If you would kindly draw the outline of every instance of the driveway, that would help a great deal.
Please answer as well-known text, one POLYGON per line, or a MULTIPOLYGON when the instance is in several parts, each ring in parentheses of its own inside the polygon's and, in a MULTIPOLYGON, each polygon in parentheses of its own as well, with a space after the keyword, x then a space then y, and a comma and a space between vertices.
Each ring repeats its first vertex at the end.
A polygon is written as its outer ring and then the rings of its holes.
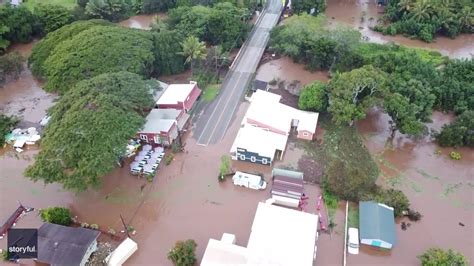
POLYGON ((250 36, 244 44, 225 78, 220 90, 220 93, 214 102, 208 106, 204 112, 198 119, 194 133, 197 143, 201 145, 215 144, 220 142, 224 136, 227 130, 241 99, 249 85, 253 80, 255 71, 262 56, 269 39, 271 29, 276 25, 283 7, 281 0, 269 0, 268 6, 263 12, 251 32, 250 36))

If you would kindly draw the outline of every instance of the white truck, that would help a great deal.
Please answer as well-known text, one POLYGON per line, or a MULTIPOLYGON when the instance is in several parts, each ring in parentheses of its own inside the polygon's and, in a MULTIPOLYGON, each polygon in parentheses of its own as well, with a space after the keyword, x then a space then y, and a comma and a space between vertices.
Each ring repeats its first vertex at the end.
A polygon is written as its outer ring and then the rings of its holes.
POLYGON ((253 189, 258 190, 263 190, 266 188, 267 184, 263 177, 263 176, 252 174, 245 173, 243 172, 237 171, 232 178, 234 185, 242 186, 253 189))

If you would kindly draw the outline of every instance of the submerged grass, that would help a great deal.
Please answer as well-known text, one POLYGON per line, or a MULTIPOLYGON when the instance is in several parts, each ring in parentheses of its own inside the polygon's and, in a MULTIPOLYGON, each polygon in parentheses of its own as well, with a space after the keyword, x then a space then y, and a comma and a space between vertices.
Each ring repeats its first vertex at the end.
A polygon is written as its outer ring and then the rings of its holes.
POLYGON ((217 96, 219 92, 220 86, 220 84, 210 84, 212 85, 208 85, 204 90, 202 94, 202 97, 205 102, 210 102, 214 100, 217 96))
POLYGON ((355 204, 349 204, 348 213, 348 226, 350 227, 359 228, 359 213, 358 206, 355 204))

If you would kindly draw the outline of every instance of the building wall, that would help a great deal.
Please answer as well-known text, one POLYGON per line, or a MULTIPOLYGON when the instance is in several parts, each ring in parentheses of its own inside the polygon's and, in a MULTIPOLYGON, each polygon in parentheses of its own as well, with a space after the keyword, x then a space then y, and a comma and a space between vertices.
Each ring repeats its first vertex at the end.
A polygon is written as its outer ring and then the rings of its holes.
POLYGON ((157 108, 162 109, 174 109, 183 110, 183 106, 184 106, 182 102, 178 102, 175 104, 161 104, 157 105, 157 108))
POLYGON ((233 156, 233 160, 235 158, 240 161, 244 161, 261 164, 266 165, 271 165, 272 161, 271 157, 262 156, 257 153, 249 151, 246 149, 241 148, 237 148, 237 150, 235 156, 233 156))
POLYGON ((96 251, 98 247, 97 246, 97 242, 98 241, 94 240, 89 247, 86 252, 81 262, 80 266, 84 266, 90 257, 92 253, 96 251))
POLYGON ((392 248, 392 244, 389 243, 379 239, 361 239, 361 244, 364 244, 372 246, 386 248, 386 249, 390 249, 392 248))
POLYGON ((165 146, 169 146, 172 142, 173 140, 169 138, 168 132, 153 133, 149 133, 139 132, 136 137, 147 143, 152 144, 165 146), (162 143, 156 142, 155 141, 155 137, 161 137, 162 143), (147 136, 147 140, 144 140, 142 136, 145 135, 147 136))
POLYGON ((267 129, 272 132, 283 135, 287 135, 290 133, 272 127, 263 123, 257 121, 253 119, 247 118, 247 123, 258 126, 258 127, 267 129))
POLYGON ((311 132, 304 130, 298 130, 297 138, 309 140, 313 140, 314 136, 315 135, 311 132))
POLYGON ((192 109, 193 106, 197 100, 201 93, 201 91, 197 85, 196 83, 194 87, 194 88, 188 96, 185 102, 184 101, 184 106, 187 112, 192 109))

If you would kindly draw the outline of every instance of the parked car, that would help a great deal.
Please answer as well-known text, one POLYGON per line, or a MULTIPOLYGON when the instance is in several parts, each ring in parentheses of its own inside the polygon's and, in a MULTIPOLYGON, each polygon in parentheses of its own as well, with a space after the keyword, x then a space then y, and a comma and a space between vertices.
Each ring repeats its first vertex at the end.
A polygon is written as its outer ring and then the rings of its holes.
POLYGON ((258 175, 250 174, 238 171, 237 171, 233 177, 232 179, 235 186, 236 185, 243 186, 249 188, 257 190, 263 190, 266 188, 267 184, 263 177, 264 176, 258 175))
POLYGON ((349 228, 348 231, 348 252, 351 254, 359 254, 359 232, 357 228, 349 228))

